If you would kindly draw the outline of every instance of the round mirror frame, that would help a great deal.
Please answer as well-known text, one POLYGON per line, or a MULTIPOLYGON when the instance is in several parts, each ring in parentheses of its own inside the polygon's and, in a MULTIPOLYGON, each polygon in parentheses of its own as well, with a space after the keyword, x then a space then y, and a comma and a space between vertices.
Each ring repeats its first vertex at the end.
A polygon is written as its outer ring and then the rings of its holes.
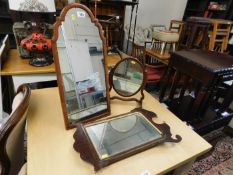
POLYGON ((64 89, 62 85, 61 69, 60 67, 57 46, 57 42, 59 34, 59 28, 65 20, 66 15, 70 9, 75 8, 80 8, 84 10, 88 14, 90 18, 92 23, 98 28, 99 32, 100 39, 102 40, 103 46, 103 55, 104 59, 105 75, 106 89, 107 103, 107 112, 101 115, 97 114, 99 116, 95 116, 84 120, 89 121, 94 120, 101 117, 105 116, 110 115, 111 111, 110 110, 110 94, 108 90, 107 89, 109 89, 109 84, 108 82, 109 78, 107 70, 107 58, 106 60, 107 54, 106 39, 104 35, 102 27, 97 18, 95 18, 93 14, 89 8, 82 4, 78 3, 70 3, 63 8, 60 14, 61 15, 56 18, 56 21, 53 26, 52 48, 55 66, 56 69, 57 79, 58 84, 61 84, 59 87, 59 91, 63 115, 66 129, 71 129, 76 127, 76 124, 73 124, 69 122, 67 109, 66 108, 66 104, 65 100, 64 89))
POLYGON ((110 90, 109 88, 110 92, 113 87, 114 91, 120 96, 114 96, 110 97, 111 100, 116 99, 126 101, 135 101, 142 105, 142 102, 144 98, 144 94, 143 91, 146 84, 146 74, 144 68, 144 67, 141 62, 137 59, 132 57, 126 57, 118 62, 111 70, 109 76, 109 82, 110 90), (143 76, 141 86, 138 88, 139 89, 130 95, 123 95, 123 94, 118 92, 116 88, 114 87, 113 80, 114 73, 118 66, 125 60, 130 60, 134 61, 141 67, 143 76), (141 97, 140 99, 134 98, 128 98, 137 94, 140 90, 141 97))

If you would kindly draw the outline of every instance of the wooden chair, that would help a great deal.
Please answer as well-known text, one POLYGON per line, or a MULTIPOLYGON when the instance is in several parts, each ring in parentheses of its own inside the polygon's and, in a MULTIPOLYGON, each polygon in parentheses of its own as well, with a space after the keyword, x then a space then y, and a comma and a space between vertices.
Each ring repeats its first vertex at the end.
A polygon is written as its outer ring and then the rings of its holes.
POLYGON ((21 175, 26 174, 26 170, 24 156, 24 136, 25 130, 26 116, 29 104, 30 93, 30 89, 29 86, 25 85, 21 85, 18 89, 17 94, 14 99, 12 106, 12 112, 7 121, 1 126, 0 131, 0 174, 3 175, 15 175, 19 174, 21 175))
POLYGON ((175 20, 171 20, 170 22, 169 31, 173 31, 178 33, 179 35, 180 37, 180 35, 183 30, 184 22, 182 21, 175 20))
POLYGON ((231 30, 231 26, 233 23, 232 21, 225 20, 219 19, 210 19, 211 23, 212 21, 213 26, 212 30, 209 31, 210 35, 209 50, 213 51, 214 50, 222 53, 226 51, 229 38, 229 37, 231 30))
POLYGON ((143 65, 146 72, 147 79, 147 83, 153 83, 158 82, 160 81, 167 66, 163 64, 159 63, 161 62, 156 62, 156 60, 152 58, 150 58, 146 60, 145 48, 144 46, 140 46, 134 43, 133 46, 132 52, 132 56, 138 59, 143 65))
POLYGON ((147 46, 145 51, 147 55, 156 59, 162 63, 167 65, 169 61, 171 51, 173 52, 177 50, 178 43, 180 35, 183 29, 183 21, 171 20, 169 29, 167 31, 166 29, 162 30, 155 30, 152 35, 152 43, 150 48, 147 48, 147 46))

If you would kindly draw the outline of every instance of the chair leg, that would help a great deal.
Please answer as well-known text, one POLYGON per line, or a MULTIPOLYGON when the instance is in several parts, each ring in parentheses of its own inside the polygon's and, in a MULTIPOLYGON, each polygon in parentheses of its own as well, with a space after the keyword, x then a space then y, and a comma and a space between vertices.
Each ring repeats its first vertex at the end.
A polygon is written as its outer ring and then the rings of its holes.
POLYGON ((172 51, 175 52, 176 50, 176 43, 172 43, 172 51))
POLYGON ((161 45, 161 50, 160 54, 163 55, 165 50, 166 43, 164 42, 162 42, 161 45))

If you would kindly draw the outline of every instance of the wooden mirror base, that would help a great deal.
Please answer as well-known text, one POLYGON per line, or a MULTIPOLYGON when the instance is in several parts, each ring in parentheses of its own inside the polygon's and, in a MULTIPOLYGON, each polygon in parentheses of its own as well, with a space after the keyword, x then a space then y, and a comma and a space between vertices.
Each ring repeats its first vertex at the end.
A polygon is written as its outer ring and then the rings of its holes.
POLYGON ((144 97, 144 94, 142 90, 141 94, 142 94, 140 99, 134 98, 126 98, 118 96, 114 96, 110 97, 110 100, 116 100, 114 99, 125 101, 137 101, 135 102, 139 103, 139 104, 141 108, 144 97))
MULTIPOLYGON (((94 166, 94 170, 97 171, 104 167, 105 167, 113 163, 143 151, 165 142, 172 142, 177 143, 181 141, 182 139, 180 135, 175 135, 175 138, 173 138, 170 130, 170 126, 165 123, 159 124, 153 122, 152 118, 157 116, 155 113, 141 108, 136 108, 128 113, 116 116, 106 119, 100 119, 99 121, 89 122, 82 122, 78 123, 76 132, 74 134, 74 138, 75 142, 73 146, 76 151, 80 153, 80 157, 85 161, 89 162, 94 166), (158 131, 159 135, 155 135, 154 139, 150 139, 134 147, 124 149, 114 154, 114 151, 105 153, 102 156, 96 151, 99 150, 99 146, 93 146, 100 143, 96 142, 94 144, 86 128, 89 128, 95 126, 104 125, 107 127, 108 123, 113 122, 115 118, 121 120, 132 114, 134 116, 139 115, 143 116, 143 120, 147 121, 147 127, 152 128, 157 131, 158 131)), ((102 139, 104 139, 106 133, 110 133, 105 130, 104 134, 101 133, 101 148, 109 148, 104 143, 102 139)), ((123 138, 133 130, 125 132, 121 132, 123 138)), ((120 137, 118 132, 117 140, 120 137)), ((135 127, 140 130, 140 128, 135 127)), ((130 137, 130 135, 125 138, 130 137)))

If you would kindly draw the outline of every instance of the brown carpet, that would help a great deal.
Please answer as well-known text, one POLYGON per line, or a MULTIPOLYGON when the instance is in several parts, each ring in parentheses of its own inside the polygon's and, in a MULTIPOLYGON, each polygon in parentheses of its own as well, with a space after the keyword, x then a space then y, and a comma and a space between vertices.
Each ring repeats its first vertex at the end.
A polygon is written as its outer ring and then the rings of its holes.
POLYGON ((204 138, 212 144, 213 148, 209 152, 198 158, 196 162, 193 164, 192 168, 189 172, 188 174, 191 175, 233 175, 233 138, 230 136, 222 132, 222 130, 218 130, 204 136, 204 138))

